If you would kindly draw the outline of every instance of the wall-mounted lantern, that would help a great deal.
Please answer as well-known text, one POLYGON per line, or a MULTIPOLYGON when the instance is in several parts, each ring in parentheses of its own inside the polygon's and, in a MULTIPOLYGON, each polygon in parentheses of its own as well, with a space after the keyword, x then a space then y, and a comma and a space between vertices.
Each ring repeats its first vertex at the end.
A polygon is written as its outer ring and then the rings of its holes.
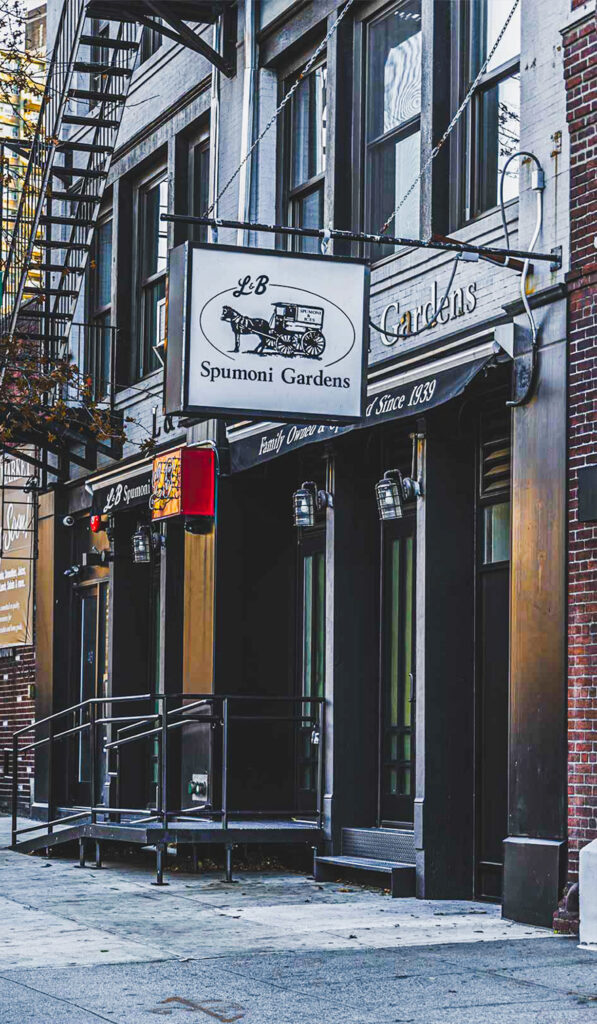
POLYGON ((382 521, 400 519, 403 514, 403 507, 406 502, 414 500, 422 494, 421 484, 417 480, 407 477, 403 478, 401 472, 397 469, 392 469, 385 472, 383 479, 376 484, 376 495, 379 519, 382 521))
POLYGON ((328 491, 319 490, 313 481, 302 482, 301 487, 293 493, 293 522, 295 527, 314 527, 316 518, 316 514, 324 509, 333 507, 333 497, 328 491))
POLYGON ((152 539, 150 527, 144 524, 138 524, 137 529, 133 535, 132 539, 133 547, 133 560, 135 564, 146 564, 151 561, 152 549, 152 539))

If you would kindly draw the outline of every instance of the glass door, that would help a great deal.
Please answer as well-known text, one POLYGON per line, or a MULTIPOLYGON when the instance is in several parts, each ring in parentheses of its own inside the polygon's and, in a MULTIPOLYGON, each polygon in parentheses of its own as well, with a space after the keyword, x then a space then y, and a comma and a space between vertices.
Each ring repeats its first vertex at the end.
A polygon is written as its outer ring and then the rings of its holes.
POLYGON ((415 621, 414 606, 415 584, 415 524, 414 515, 383 524, 382 559, 380 727, 379 809, 379 824, 412 824, 414 799, 415 683, 415 621))
MULTIPOLYGON (((300 692, 303 697, 323 697, 325 681, 325 530, 311 531, 299 541, 299 668, 300 692)), ((298 731, 299 736, 297 761, 299 805, 302 809, 314 809, 317 789, 318 733, 310 726, 301 726, 298 731)), ((317 716, 316 710, 312 705, 303 704, 303 714, 317 716)))

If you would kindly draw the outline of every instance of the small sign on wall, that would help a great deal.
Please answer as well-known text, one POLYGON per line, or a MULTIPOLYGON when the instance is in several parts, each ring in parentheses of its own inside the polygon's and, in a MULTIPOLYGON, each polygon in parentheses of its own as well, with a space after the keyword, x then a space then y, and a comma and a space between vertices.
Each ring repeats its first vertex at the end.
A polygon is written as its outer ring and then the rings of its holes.
POLYGON ((193 448, 183 447, 158 456, 153 460, 152 491, 150 501, 152 520, 156 521, 182 515, 193 517, 213 518, 215 511, 215 458, 213 450, 209 448, 193 448))
POLYGON ((166 414, 245 416, 290 421, 336 424, 358 422, 364 413, 369 274, 366 261, 187 242, 170 253, 165 400, 166 414))

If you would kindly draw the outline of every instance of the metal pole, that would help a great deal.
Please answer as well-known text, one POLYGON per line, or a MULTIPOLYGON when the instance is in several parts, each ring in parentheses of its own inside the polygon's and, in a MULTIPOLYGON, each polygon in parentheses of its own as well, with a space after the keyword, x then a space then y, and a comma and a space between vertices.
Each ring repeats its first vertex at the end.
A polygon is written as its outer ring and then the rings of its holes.
POLYGON ((233 848, 231 844, 226 844, 226 881, 230 883, 233 881, 232 876, 232 850, 233 848))
POLYGON ((90 811, 92 824, 96 824, 97 815, 94 809, 97 803, 96 798, 96 725, 95 721, 96 713, 95 703, 93 700, 88 706, 89 727, 90 741, 90 811))
POLYGON ((559 269, 561 265, 561 257, 557 252, 545 253, 494 247, 479 246, 468 242, 413 239, 390 235, 377 235, 340 229, 330 229, 328 233, 323 229, 303 228, 280 225, 272 225, 228 219, 219 219, 181 214, 161 214, 161 221, 203 225, 214 227, 241 229, 292 236, 320 238, 327 237, 366 244, 391 245, 400 247, 476 254, 480 257, 510 257, 549 262, 559 269))
POLYGON ((161 734, 161 794, 162 820, 164 828, 167 828, 168 822, 168 735, 168 699, 165 693, 161 697, 162 711, 161 734))
POLYGON ((17 840, 18 789, 18 737, 13 735, 12 764, 12 776, 11 789, 12 793, 11 802, 12 819, 11 834, 11 843, 13 850, 16 846, 17 840))
POLYGON ((223 725, 222 749, 222 828, 226 830, 228 821, 228 698, 224 698, 223 703, 222 723, 223 725))
POLYGON ((324 758, 325 736, 325 703, 321 702, 318 706, 319 710, 318 716, 319 724, 319 743, 317 773, 317 817, 319 829, 323 827, 324 806, 324 758))
MULTIPOLYGON (((53 763, 54 757, 54 722, 51 718, 48 724, 48 752, 47 775, 48 796, 47 809, 47 818, 48 822, 52 821, 55 817, 54 808, 54 767, 53 763)), ((53 831, 53 826, 48 824, 48 832, 50 835, 53 831)))

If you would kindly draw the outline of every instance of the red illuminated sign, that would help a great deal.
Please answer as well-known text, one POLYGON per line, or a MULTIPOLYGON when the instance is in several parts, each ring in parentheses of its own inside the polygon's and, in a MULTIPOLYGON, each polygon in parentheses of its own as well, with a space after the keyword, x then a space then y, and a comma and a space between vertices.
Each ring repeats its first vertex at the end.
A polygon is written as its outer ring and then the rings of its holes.
POLYGON ((213 450, 208 448, 193 448, 183 447, 156 457, 153 462, 152 489, 150 504, 153 522, 181 515, 188 517, 215 517, 215 456, 213 450))

